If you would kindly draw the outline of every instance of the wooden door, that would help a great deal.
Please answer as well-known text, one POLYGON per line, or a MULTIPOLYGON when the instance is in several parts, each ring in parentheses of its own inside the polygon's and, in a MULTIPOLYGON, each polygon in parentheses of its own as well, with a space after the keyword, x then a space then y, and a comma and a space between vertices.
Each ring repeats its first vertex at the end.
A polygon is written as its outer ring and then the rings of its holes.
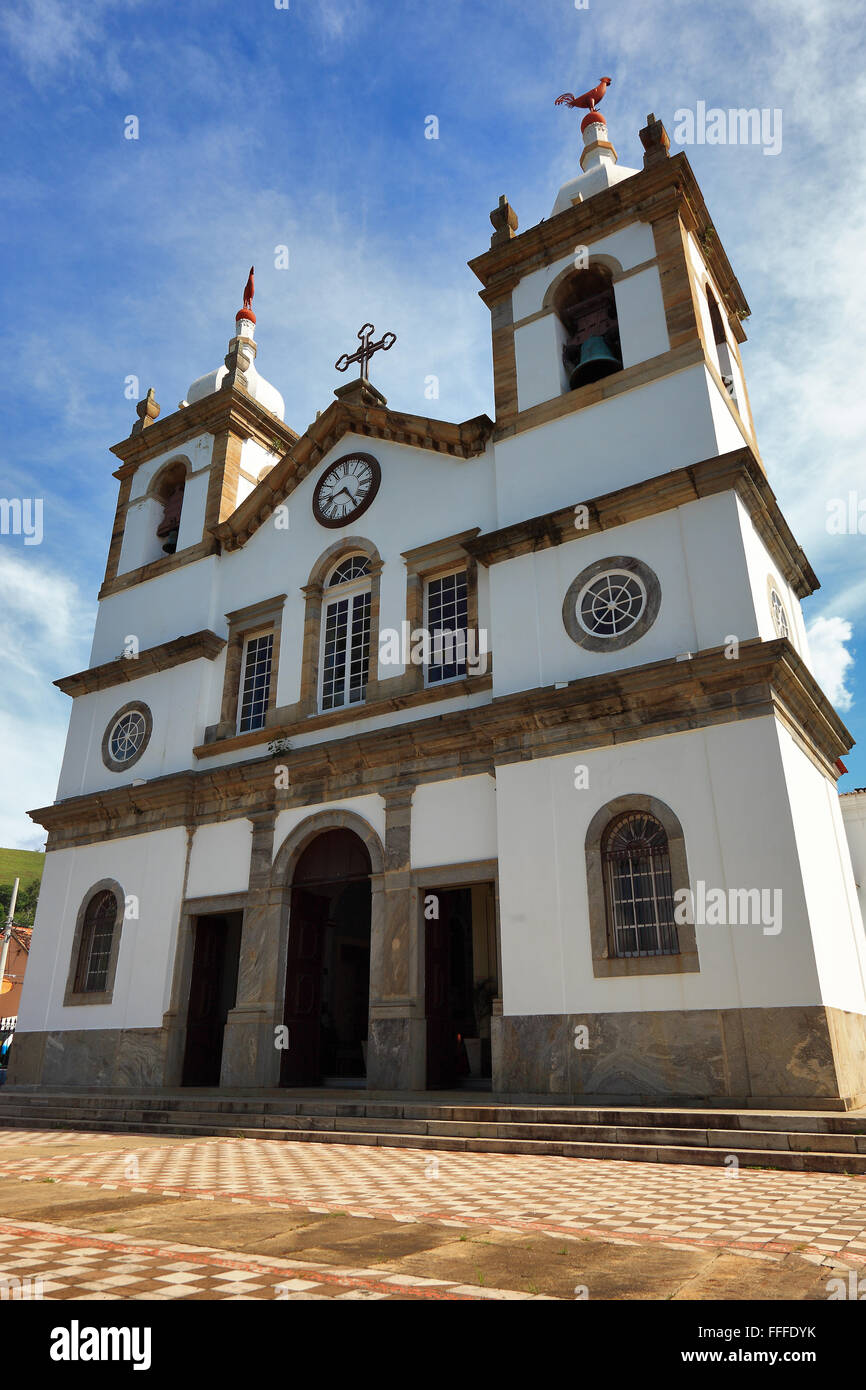
POLYGON ((293 887, 289 927, 284 1021, 288 1029, 288 1045, 282 1056, 280 1084, 290 1086, 318 1085, 321 1080, 321 1055, 322 966, 329 898, 318 896, 300 887, 293 887))
MULTIPOLYGON (((439 920, 425 920, 425 1010, 427 1022, 427 1088, 447 1087, 454 1082, 455 1042, 451 1016, 449 987, 450 975, 450 923, 447 911, 442 911, 439 920)), ((442 906, 442 895, 440 899, 440 911, 442 906)))
POLYGON ((194 953, 187 1022, 187 1028, 182 1085, 219 1086, 224 1032, 228 1012, 234 1005, 236 996, 241 914, 201 916, 196 920, 194 953))

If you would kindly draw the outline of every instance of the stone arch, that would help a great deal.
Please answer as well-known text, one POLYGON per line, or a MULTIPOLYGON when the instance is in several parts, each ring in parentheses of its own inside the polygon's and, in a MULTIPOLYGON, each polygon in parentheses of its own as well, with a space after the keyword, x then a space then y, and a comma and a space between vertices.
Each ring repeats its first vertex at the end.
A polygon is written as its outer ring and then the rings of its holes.
POLYGON ((112 999, 126 906, 125 892, 121 884, 109 877, 91 884, 83 896, 77 913, 64 1000, 64 1008, 72 1005, 93 1004, 98 1005, 111 1003, 112 999), (112 893, 117 901, 104 991, 85 991, 77 987, 78 976, 83 963, 84 931, 87 911, 94 898, 104 891, 112 893))
MULTIPOLYGON (((567 279, 579 269, 572 261, 559 272, 550 283, 545 292, 541 307, 545 310, 553 310, 560 290, 567 279)), ((590 252, 588 259, 588 266, 599 265, 610 271, 613 284, 623 273, 623 266, 618 259, 606 253, 596 253, 590 252)))
POLYGON ((186 482, 192 473, 192 463, 188 456, 179 454, 164 462, 155 472, 149 483, 144 495, 158 500, 162 500, 167 479, 170 475, 183 473, 186 482))
POLYGON ((317 558, 303 592, 307 592, 313 586, 323 587, 330 572, 341 559, 352 553, 362 553, 367 557, 370 563, 371 574, 377 574, 383 563, 377 548, 372 542, 361 536, 342 537, 324 550, 317 558))
MULTIPOLYGON (((276 1018, 285 1018, 287 980, 290 956, 289 949, 293 898, 292 887, 296 868, 304 852, 320 834, 337 829, 348 830, 357 836, 366 849, 370 862, 370 1007, 378 998, 384 946, 385 922, 385 851, 381 839, 371 824, 355 812, 336 807, 309 815, 290 831, 283 841, 272 863, 270 896, 281 903, 279 917, 279 944, 276 969, 276 1018)), ((368 1045, 375 1049, 372 1024, 368 1016, 368 1045)), ((375 1068, 375 1056, 368 1051, 368 1085, 371 1067, 375 1068)))
POLYGON ((694 924, 688 921, 677 925, 679 949, 678 954, 628 957, 616 957, 611 950, 602 850, 605 832, 615 818, 629 811, 643 812, 654 817, 662 826, 667 837, 671 871, 672 892, 691 889, 683 826, 673 809, 657 797, 644 793, 629 793, 612 799, 599 808, 588 823, 584 842, 588 895, 589 924, 594 976, 598 977, 695 972, 700 970, 694 924))
POLYGON ((343 809, 337 808, 316 813, 307 817, 291 830, 283 841, 273 861, 271 872, 271 887, 282 889, 290 887, 295 867, 302 854, 315 837, 325 831, 341 828, 353 831, 363 842, 370 856, 371 868, 371 877, 382 874, 385 867, 385 856, 384 847, 375 829, 362 817, 356 813, 343 809))

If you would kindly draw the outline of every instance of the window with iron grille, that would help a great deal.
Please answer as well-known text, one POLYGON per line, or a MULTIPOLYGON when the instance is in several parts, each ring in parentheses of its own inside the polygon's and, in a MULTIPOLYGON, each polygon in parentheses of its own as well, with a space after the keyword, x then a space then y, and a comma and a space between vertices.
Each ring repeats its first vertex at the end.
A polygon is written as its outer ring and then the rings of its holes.
POLYGON ((426 586, 426 625, 430 641, 430 657, 426 669, 426 681, 428 685, 466 676, 467 670, 467 639, 468 589, 467 574, 464 570, 429 580, 426 586))
POLYGON ((241 695, 238 726, 239 733, 260 729, 264 726, 266 712, 269 704, 274 637, 273 632, 248 637, 245 644, 241 695))
POLYGON ((636 957, 679 953, 679 944, 675 921, 670 859, 667 834, 660 822, 650 815, 635 811, 619 815, 607 829, 602 841, 602 853, 608 926, 612 954, 617 957, 636 957))
POLYGON ((345 591, 327 601, 323 618, 321 709, 326 711, 364 702, 366 694, 370 654, 371 622, 371 593, 369 585, 369 562, 365 556, 356 555, 343 559, 329 578, 327 588, 339 587, 345 591), (366 581, 362 587, 358 587, 359 581, 366 581))
POLYGON ((74 988, 77 993, 103 992, 106 988, 111 953, 118 912, 118 899, 111 890, 103 890, 93 896, 86 908, 82 932, 78 966, 74 988))

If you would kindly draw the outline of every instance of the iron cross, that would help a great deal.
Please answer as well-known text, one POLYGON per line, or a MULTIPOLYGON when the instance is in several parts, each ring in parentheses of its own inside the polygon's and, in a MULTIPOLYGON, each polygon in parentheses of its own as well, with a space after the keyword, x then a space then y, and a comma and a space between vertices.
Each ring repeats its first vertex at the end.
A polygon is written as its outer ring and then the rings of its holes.
POLYGON ((358 362, 360 367, 360 379, 367 379, 370 360, 375 352, 380 349, 388 351, 396 340, 396 334, 387 331, 377 343, 371 341, 374 330, 374 324, 366 323, 356 335, 362 344, 356 352, 350 355, 344 353, 335 364, 336 369, 342 372, 346 371, 352 363, 358 362))

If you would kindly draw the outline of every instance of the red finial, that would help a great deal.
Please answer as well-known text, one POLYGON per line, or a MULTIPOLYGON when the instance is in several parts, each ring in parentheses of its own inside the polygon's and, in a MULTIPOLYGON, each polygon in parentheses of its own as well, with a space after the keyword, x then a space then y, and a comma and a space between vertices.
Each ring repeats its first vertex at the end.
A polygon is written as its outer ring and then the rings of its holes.
POLYGON ((252 301, 255 293, 254 276, 254 266, 251 266, 243 297, 243 309, 237 313, 236 318, 243 318, 255 324, 256 320, 255 314, 252 311, 252 301))

